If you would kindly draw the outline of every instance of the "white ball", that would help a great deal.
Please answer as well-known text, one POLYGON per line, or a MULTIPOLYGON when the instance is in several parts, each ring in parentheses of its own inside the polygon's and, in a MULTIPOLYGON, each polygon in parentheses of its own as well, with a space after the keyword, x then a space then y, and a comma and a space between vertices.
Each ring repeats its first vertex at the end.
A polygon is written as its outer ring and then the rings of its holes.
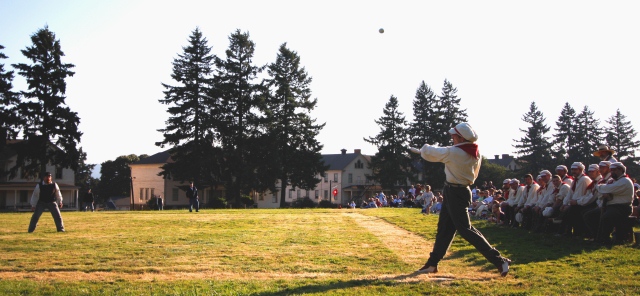
POLYGON ((379 31, 379 33, 382 33, 380 34, 384 33, 384 29, 382 28, 380 28, 379 31))

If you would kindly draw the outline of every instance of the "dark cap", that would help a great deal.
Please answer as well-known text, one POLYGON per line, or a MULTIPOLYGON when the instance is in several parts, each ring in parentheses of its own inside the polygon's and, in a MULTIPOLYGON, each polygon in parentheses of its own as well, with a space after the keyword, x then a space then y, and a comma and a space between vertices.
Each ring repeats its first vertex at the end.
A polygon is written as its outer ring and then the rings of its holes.
POLYGON ((43 176, 46 176, 44 177, 48 176, 52 176, 53 175, 49 172, 45 172, 43 176))

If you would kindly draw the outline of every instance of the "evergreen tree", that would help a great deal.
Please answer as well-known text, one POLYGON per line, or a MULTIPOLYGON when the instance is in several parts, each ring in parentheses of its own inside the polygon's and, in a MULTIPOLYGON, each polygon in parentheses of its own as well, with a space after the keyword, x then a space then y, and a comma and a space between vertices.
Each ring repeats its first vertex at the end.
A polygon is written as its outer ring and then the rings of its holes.
POLYGON ((408 141, 407 128, 407 123, 403 114, 398 109, 398 101, 395 96, 391 96, 383 111, 384 115, 375 121, 380 127, 380 133, 374 137, 364 138, 365 141, 374 145, 378 148, 378 152, 371 158, 370 166, 373 172, 371 178, 375 181, 381 184, 383 189, 391 190, 395 189, 396 184, 405 184, 410 175, 410 159, 407 155, 406 145, 408 141))
POLYGON ((555 139, 553 152, 556 159, 559 164, 564 164, 569 166, 574 162, 579 161, 578 152, 577 130, 576 111, 572 108, 568 102, 566 102, 556 123, 557 128, 555 129, 557 133, 553 135, 555 139))
POLYGON ((593 163, 599 163, 600 159, 594 156, 593 157, 593 152, 597 150, 599 145, 603 142, 602 130, 599 125, 599 121, 594 117, 594 113, 586 105, 581 112, 577 115, 576 136, 577 141, 576 152, 577 161, 581 162, 587 166, 593 163))
POLYGON ((624 163, 627 168, 627 174, 634 176, 638 176, 640 173, 640 167, 637 162, 640 158, 636 156, 636 150, 640 145, 640 141, 636 140, 637 133, 631 124, 618 108, 615 115, 612 116, 606 121, 608 125, 606 128, 605 136, 606 142, 612 149, 616 151, 616 158, 620 161, 624 163))
MULTIPOLYGON (((0 63, 0 151, 2 151, 6 144, 6 140, 16 139, 18 132, 18 128, 23 124, 17 112, 17 107, 20 101, 19 94, 12 91, 13 88, 12 83, 14 76, 12 71, 5 71, 3 63, 0 63)), ((0 59, 6 59, 7 57, 4 53, 0 52, 0 59)), ((4 46, 0 45, 0 50, 4 49, 4 46)))
POLYGON ((164 140, 155 144, 159 146, 171 145, 169 152, 173 161, 164 165, 162 175, 170 175, 174 180, 185 181, 194 181, 198 187, 206 187, 216 183, 216 177, 221 173, 214 156, 220 152, 214 145, 215 140, 212 131, 216 117, 216 113, 210 111, 218 107, 220 103, 214 95, 212 87, 213 61, 215 56, 210 53, 211 49, 199 28, 196 28, 189 37, 189 45, 184 47, 182 52, 173 62, 173 72, 171 76, 177 85, 162 84, 165 89, 164 98, 158 101, 168 106, 167 111, 170 115, 165 128, 157 130, 163 133, 164 140))
POLYGON ((260 136, 258 110, 260 106, 258 96, 262 89, 262 85, 256 83, 257 77, 265 68, 254 66, 252 61, 256 45, 250 39, 249 33, 243 33, 237 30, 229 36, 230 45, 226 52, 226 59, 215 58, 216 72, 214 79, 214 86, 220 102, 210 111, 218 118, 214 124, 214 131, 218 134, 223 156, 219 159, 224 169, 222 177, 228 197, 240 205, 240 198, 242 194, 249 194, 254 180, 259 179, 256 175, 256 164, 248 162, 247 157, 250 149, 258 149, 250 144, 260 136))
POLYGON ((27 121, 21 128, 26 141, 18 143, 15 149, 18 153, 17 162, 11 170, 13 176, 21 166, 24 176, 35 177, 38 173, 45 172, 47 164, 77 170, 80 157, 80 152, 77 147, 81 139, 82 133, 78 130, 79 118, 76 112, 71 111, 65 104, 66 83, 64 79, 75 74, 71 70, 75 65, 63 63, 61 59, 64 55, 60 45, 60 41, 55 39, 55 34, 46 27, 39 30, 30 37, 33 45, 21 51, 33 64, 22 63, 12 65, 18 70, 18 74, 26 78, 28 90, 20 92, 24 99, 19 105, 19 114, 27 121), (57 149, 52 149, 52 144, 57 149))
POLYGON ((461 98, 457 98, 457 89, 449 81, 445 79, 441 94, 437 104, 435 104, 435 115, 438 119, 435 123, 435 129, 433 133, 436 141, 435 144, 442 146, 449 146, 452 142, 448 132, 450 128, 460 123, 467 121, 467 116, 466 109, 461 109, 460 106, 461 98))
MULTIPOLYGON (((323 175, 326 168, 323 163, 321 153, 322 145, 315 139, 325 124, 316 124, 309 114, 315 107, 318 99, 311 99, 311 93, 310 84, 312 80, 308 75, 304 67, 300 67, 300 58, 296 52, 287 48, 286 43, 281 45, 275 63, 270 64, 267 69, 270 78, 266 80, 266 85, 272 90, 267 98, 265 113, 269 143, 263 143, 271 150, 267 157, 274 161, 273 177, 278 177, 281 182, 280 206, 285 208, 286 186, 290 185, 307 190, 313 189, 320 180, 318 176, 323 175)), ((275 179, 270 184, 275 184, 275 179)))
POLYGON ((525 135, 519 140, 514 140, 517 144, 513 145, 517 149, 516 153, 520 156, 519 159, 523 172, 536 175, 539 171, 553 167, 551 155, 551 150, 552 144, 549 139, 545 134, 550 131, 550 127, 544 124, 545 119, 543 113, 539 110, 533 101, 530 106, 530 110, 523 116, 522 120, 530 125, 526 130, 520 129, 525 135))
MULTIPOLYGON (((437 125, 441 120, 435 106, 439 105, 438 98, 426 83, 423 80, 416 92, 413 104, 413 110, 414 120, 410 123, 409 132, 409 141, 411 146, 419 149, 426 144, 434 145, 441 141, 441 135, 443 131, 438 128, 442 126, 437 125)), ((444 175, 442 175, 444 164, 437 162, 428 162, 418 155, 412 155, 413 161, 413 168, 418 172, 431 184, 442 184, 444 181, 444 175)), ((424 182, 420 178, 416 181, 424 182)))

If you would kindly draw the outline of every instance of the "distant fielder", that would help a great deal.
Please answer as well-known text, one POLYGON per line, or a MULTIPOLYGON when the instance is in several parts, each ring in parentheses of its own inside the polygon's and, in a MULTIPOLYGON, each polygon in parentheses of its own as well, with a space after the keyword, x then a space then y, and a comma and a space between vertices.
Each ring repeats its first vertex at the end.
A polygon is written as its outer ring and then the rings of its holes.
POLYGON ((491 246, 479 231, 472 226, 468 214, 468 209, 472 197, 469 185, 473 184, 478 175, 481 163, 481 159, 477 145, 474 143, 478 137, 476 133, 468 123, 461 123, 449 130, 454 145, 447 147, 438 147, 425 145, 419 150, 415 148, 410 148, 411 152, 419 154, 426 160, 432 162, 441 162, 445 164, 446 181, 443 191, 444 196, 438 223, 435 243, 429 259, 424 266, 416 272, 421 273, 438 273, 438 262, 444 257, 454 237, 457 232, 483 254, 485 258, 496 266, 502 276, 506 276, 509 270, 510 260, 501 256, 500 252, 491 246))

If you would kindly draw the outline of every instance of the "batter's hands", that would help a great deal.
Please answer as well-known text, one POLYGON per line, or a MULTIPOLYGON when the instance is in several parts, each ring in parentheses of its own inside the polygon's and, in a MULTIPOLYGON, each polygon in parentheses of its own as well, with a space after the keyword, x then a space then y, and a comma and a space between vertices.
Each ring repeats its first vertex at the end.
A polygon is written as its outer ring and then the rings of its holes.
POLYGON ((411 147, 410 150, 411 152, 416 154, 420 154, 421 152, 419 149, 411 147))

